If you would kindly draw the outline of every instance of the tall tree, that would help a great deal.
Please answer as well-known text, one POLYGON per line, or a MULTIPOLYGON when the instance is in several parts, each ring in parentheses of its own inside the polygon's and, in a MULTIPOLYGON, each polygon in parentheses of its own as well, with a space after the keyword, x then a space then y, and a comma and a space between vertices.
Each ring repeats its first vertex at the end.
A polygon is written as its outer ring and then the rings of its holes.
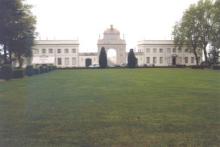
POLYGON ((214 22, 213 29, 214 35, 212 39, 212 45, 216 50, 220 48, 220 0, 216 0, 214 6, 213 10, 214 14, 213 20, 214 22))
MULTIPOLYGON (((205 60, 207 63, 209 61, 208 56, 208 51, 207 46, 212 44, 216 38, 219 33, 217 32, 219 29, 219 17, 217 17, 216 12, 217 14, 219 10, 219 6, 214 6, 214 4, 212 0, 200 0, 197 4, 191 5, 189 9, 185 12, 179 24, 174 27, 174 31, 173 31, 175 43, 179 46, 180 46, 184 43, 190 46, 197 59, 198 60, 196 53, 200 50, 198 49, 202 49, 204 54, 205 60), (177 44, 179 43, 180 45, 177 44)), ((198 65, 198 61, 197 62, 198 65)))
POLYGON ((213 40, 213 35, 215 35, 214 30, 214 28, 213 30, 215 24, 213 20, 214 19, 213 2, 212 0, 200 0, 197 5, 196 9, 195 18, 197 22, 198 20, 198 31, 197 29, 200 38, 200 42, 199 45, 202 50, 203 48, 204 58, 205 56, 205 61, 208 62, 208 54, 207 47, 211 42, 212 38, 213 40))
POLYGON ((3 56, 2 51, 3 51, 0 45, 0 66, 3 62, 3 56))
POLYGON ((19 63, 19 67, 22 67, 23 60, 22 57, 31 57, 32 55, 32 47, 34 43, 35 35, 35 25, 36 21, 34 16, 30 15, 31 14, 30 10, 31 6, 27 5, 24 5, 22 12, 21 10, 22 17, 19 21, 17 25, 17 30, 19 30, 12 40, 10 42, 9 47, 12 51, 17 59, 18 63, 19 63))
POLYGON ((198 28, 199 22, 194 18, 197 16, 193 15, 196 13, 196 7, 195 5, 191 5, 189 9, 190 10, 187 10, 182 18, 182 20, 181 22, 176 24, 174 28, 173 34, 174 38, 175 45, 180 49, 184 47, 187 47, 194 55, 196 60, 196 64, 199 65, 199 54, 200 50, 199 45, 200 41, 198 32, 198 28))
POLYGON ((135 56, 133 49, 130 49, 130 50, 128 54, 128 67, 131 68, 135 68, 137 65, 137 58, 135 56))
POLYGON ((34 26, 36 22, 30 10, 31 6, 24 4, 24 0, 0 0, 0 44, 3 45, 4 51, 4 62, 7 63, 11 63, 11 60, 12 54, 19 54, 23 55, 25 51, 24 46, 28 48, 32 46, 29 41, 29 45, 27 44, 22 44, 28 42, 23 40, 29 40, 34 37, 35 26, 34 26), (17 42, 22 42, 23 41, 23 43, 19 43, 17 42), (9 56, 9 62, 8 59, 8 54, 9 56), (25 39, 25 38, 29 38, 29 39, 25 39), (16 48, 15 46, 16 43, 16 48))
POLYGON ((106 68, 107 66, 107 55, 104 47, 102 47, 100 52, 99 59, 99 64, 101 68, 106 68))
POLYGON ((15 27, 18 21, 19 11, 21 8, 21 1, 15 0, 1 0, 0 3, 0 44, 3 45, 4 55, 4 62, 6 63, 8 62, 7 58, 7 54, 10 52, 8 46, 9 46, 9 42, 15 35, 15 27))

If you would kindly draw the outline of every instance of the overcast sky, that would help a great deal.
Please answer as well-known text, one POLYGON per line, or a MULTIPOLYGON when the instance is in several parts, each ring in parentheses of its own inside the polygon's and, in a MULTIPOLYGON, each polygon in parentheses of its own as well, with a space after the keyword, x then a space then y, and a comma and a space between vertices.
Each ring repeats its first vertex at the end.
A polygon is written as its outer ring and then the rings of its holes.
POLYGON ((29 3, 33 5, 33 12, 37 17, 37 32, 39 33, 40 39, 79 39, 80 45, 80 51, 96 51, 97 47, 96 44, 100 34, 112 24, 121 32, 121 37, 124 34, 127 44, 127 49, 136 47, 137 41, 145 39, 171 39, 172 29, 175 23, 181 19, 183 12, 193 3, 195 3, 199 0, 126 0, 56 0, 25 0, 29 3))

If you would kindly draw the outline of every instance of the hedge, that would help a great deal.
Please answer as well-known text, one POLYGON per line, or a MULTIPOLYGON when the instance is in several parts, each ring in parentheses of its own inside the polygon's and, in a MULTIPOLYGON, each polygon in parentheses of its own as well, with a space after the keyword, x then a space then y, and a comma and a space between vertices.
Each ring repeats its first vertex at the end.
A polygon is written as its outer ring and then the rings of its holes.
POLYGON ((40 68, 40 73, 44 73, 48 72, 48 66, 44 65, 40 66, 39 70, 40 68))
POLYGON ((2 78, 6 80, 10 80, 11 79, 13 75, 12 66, 9 64, 3 64, 1 70, 2 78))
POLYGON ((26 75, 28 76, 32 76, 34 74, 34 70, 32 65, 30 65, 26 67, 26 75))
POLYGON ((213 68, 211 69, 216 70, 220 70, 220 65, 216 65, 211 67, 213 68))
POLYGON ((13 72, 13 78, 17 78, 15 79, 19 78, 23 78, 25 74, 24 73, 24 69, 15 69, 13 72))

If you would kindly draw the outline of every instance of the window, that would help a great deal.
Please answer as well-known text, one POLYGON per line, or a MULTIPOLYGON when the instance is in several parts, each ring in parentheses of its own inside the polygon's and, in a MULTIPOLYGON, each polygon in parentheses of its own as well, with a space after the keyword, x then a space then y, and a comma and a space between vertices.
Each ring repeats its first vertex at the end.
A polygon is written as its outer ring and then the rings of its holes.
POLYGON ((46 53, 46 49, 42 49, 42 53, 45 54, 46 53))
POLYGON ((53 49, 49 49, 49 53, 52 54, 53 53, 53 49))
POLYGON ((181 65, 182 63, 182 57, 179 57, 179 61, 181 65))
POLYGON ((159 53, 163 53, 163 49, 161 47, 159 51, 161 52, 159 53))
POLYGON ((185 49, 186 54, 189 50, 187 49, 185 49))
POLYGON ((191 57, 191 64, 194 64, 194 57, 191 57))
POLYGON ((57 53, 61 53, 61 49, 57 49, 57 53))
POLYGON ((76 58, 74 56, 72 59, 72 65, 76 65, 76 58))
POLYGON ((156 53, 157 51, 156 47, 155 49, 154 47, 153 52, 156 53))
POLYGON ((146 57, 146 63, 149 64, 150 64, 150 57, 146 57))
POLYGON ((153 57, 153 64, 156 64, 157 62, 157 58, 155 57, 153 57))
POLYGON ((62 65, 62 58, 58 58, 57 60, 57 64, 60 65, 62 65))
POLYGON ((69 53, 69 50, 67 49, 64 50, 65 53, 69 53))
POLYGON ((69 65, 69 58, 65 58, 65 65, 69 65))
POLYGON ((76 53, 76 49, 72 49, 72 53, 76 53))
POLYGON ((150 48, 147 48, 146 51, 148 53, 150 53, 150 48))
POLYGON ((34 54, 39 54, 39 49, 34 49, 34 54))
POLYGON ((160 64, 163 64, 163 57, 160 57, 160 64))
POLYGON ((185 64, 188 64, 188 57, 185 57, 185 64))
POLYGON ((178 49, 178 52, 181 53, 182 51, 182 49, 178 49))
POLYGON ((167 52, 170 53, 171 53, 171 49, 169 48, 167 48, 167 52))
POLYGON ((173 53, 176 53, 176 48, 173 48, 173 53))

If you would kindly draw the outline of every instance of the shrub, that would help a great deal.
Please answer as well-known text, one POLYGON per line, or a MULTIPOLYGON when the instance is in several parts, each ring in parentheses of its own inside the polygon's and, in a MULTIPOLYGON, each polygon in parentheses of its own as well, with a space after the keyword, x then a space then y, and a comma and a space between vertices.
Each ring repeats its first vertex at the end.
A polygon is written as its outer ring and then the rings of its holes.
POLYGON ((220 70, 220 65, 216 65, 211 67, 213 68, 211 69, 216 70, 220 70))
POLYGON ((40 69, 38 68, 34 68, 33 70, 33 74, 37 74, 35 75, 40 74, 40 69))
POLYGON ((0 79, 3 78, 2 76, 2 72, 0 67, 0 79))
POLYGON ((57 68, 54 64, 53 69, 54 70, 58 69, 57 68))
POLYGON ((40 66, 39 70, 40 68, 40 73, 44 73, 48 72, 48 68, 47 65, 44 65, 40 66))
POLYGON ((32 65, 30 65, 26 67, 26 75, 28 76, 32 76, 34 74, 34 70, 32 65))
POLYGON ((15 69, 13 72, 13 78, 23 78, 24 76, 24 69, 20 69, 22 68, 18 69, 15 69))
POLYGON ((177 64, 176 67, 179 68, 185 68, 186 66, 187 65, 177 64))
POLYGON ((48 68, 48 72, 52 71, 52 66, 49 65, 48 68))
POLYGON ((48 71, 52 71, 56 69, 57 68, 53 65, 49 65, 48 67, 48 71))
POLYGON ((135 57, 134 50, 132 49, 130 49, 130 52, 128 54, 128 60, 127 58, 128 62, 128 66, 129 68, 133 68, 137 67, 138 63, 137 62, 137 58, 135 57))
POLYGON ((205 62, 205 61, 201 63, 200 66, 202 66, 204 68, 209 68, 210 67, 210 63, 209 62, 205 62))
POLYGON ((192 69, 204 69, 204 66, 200 66, 194 65, 196 66, 191 66, 192 69))
POLYGON ((2 78, 6 80, 10 80, 11 79, 13 74, 12 67, 10 64, 5 64, 3 65, 2 66, 1 72, 2 74, 2 78))
POLYGON ((100 52, 99 59, 99 64, 101 68, 106 68, 107 66, 107 55, 104 47, 102 47, 100 52))

